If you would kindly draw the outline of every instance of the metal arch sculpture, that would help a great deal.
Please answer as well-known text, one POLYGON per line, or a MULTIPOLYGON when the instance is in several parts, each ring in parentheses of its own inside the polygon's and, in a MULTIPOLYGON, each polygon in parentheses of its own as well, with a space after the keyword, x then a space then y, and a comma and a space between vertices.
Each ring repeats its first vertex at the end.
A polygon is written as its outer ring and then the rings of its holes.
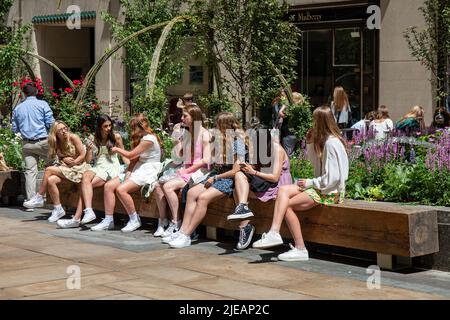
MULTIPOLYGON (((183 20, 188 20, 191 16, 179 16, 171 20, 149 26, 138 31, 130 35, 122 40, 117 44, 105 53, 100 59, 90 70, 86 76, 82 86, 78 94, 75 102, 80 105, 86 93, 87 89, 93 80, 95 76, 100 69, 103 65, 110 57, 130 40, 148 31, 157 29, 163 26, 168 25, 174 24, 183 20)), ((153 66, 153 60, 152 62, 151 71, 153 66)), ((162 37, 165 35, 163 33, 162 37)), ((158 58, 159 61, 159 55, 158 58)))

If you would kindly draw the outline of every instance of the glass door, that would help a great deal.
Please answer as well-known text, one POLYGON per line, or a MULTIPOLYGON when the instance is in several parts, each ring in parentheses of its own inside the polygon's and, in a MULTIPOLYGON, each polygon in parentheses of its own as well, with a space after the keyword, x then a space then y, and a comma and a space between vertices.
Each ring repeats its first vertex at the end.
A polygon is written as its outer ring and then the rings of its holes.
POLYGON ((333 92, 335 86, 343 86, 348 93, 354 121, 361 119, 365 113, 376 108, 376 94, 377 90, 375 60, 376 41, 375 32, 359 27, 342 27, 317 30, 308 30, 303 32, 302 47, 300 58, 302 63, 300 72, 302 76, 298 84, 301 91, 309 96, 312 104, 318 106, 324 103, 331 103, 333 92))

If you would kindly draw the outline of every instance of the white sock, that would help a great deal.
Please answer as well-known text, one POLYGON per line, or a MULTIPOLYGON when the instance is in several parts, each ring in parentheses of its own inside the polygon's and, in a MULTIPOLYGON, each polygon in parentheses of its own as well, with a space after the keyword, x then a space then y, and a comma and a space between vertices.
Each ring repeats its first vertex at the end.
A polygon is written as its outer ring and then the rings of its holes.
POLYGON ((137 212, 132 213, 134 214, 129 215, 129 219, 134 222, 137 222, 138 220, 138 216, 137 212))
POLYGON ((113 215, 109 215, 105 214, 105 216, 104 221, 110 223, 108 222, 112 222, 114 221, 113 219, 113 215))
POLYGON ((37 193, 36 193, 35 197, 39 199, 42 199, 43 197, 41 194, 37 193))
POLYGON ((62 205, 60 204, 58 205, 54 205, 54 209, 59 210, 63 210, 62 205))
POLYGON ((83 211, 85 212, 92 211, 94 210, 91 208, 85 208, 83 211))

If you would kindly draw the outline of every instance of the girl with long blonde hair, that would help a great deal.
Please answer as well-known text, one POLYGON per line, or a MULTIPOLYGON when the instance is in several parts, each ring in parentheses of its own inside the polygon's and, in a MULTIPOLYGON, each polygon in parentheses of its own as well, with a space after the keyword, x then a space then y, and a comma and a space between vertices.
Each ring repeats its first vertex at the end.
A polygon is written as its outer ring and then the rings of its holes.
POLYGON ((308 156, 314 168, 315 179, 300 179, 293 185, 281 186, 275 205, 273 221, 270 231, 263 234, 261 239, 252 244, 254 248, 267 248, 283 244, 281 236, 279 232, 284 218, 296 244, 287 252, 279 255, 278 259, 284 261, 301 261, 308 260, 309 256, 303 240, 300 223, 295 211, 305 211, 318 205, 338 204, 342 202, 345 194, 345 184, 348 177, 349 165, 346 144, 334 119, 330 108, 325 105, 316 109, 313 114, 313 128, 307 133, 307 144, 308 156))
POLYGON ((334 116, 336 122, 339 128, 342 129, 347 128, 351 123, 351 109, 349 99, 347 94, 345 90, 342 86, 336 86, 333 93, 333 100, 331 104, 331 110, 334 116))
POLYGON ((213 170, 210 175, 209 178, 189 190, 187 196, 187 200, 182 225, 179 231, 169 236, 162 239, 163 243, 168 243, 171 248, 181 248, 190 246, 191 242, 191 235, 204 218, 207 210, 208 204, 216 200, 227 196, 232 197, 234 189, 234 176, 240 169, 240 164, 245 162, 245 156, 247 153, 243 132, 239 123, 233 113, 227 112, 222 112, 217 116, 215 133, 213 134, 214 144, 214 157, 213 170))
MULTIPOLYGON (((85 171, 91 167, 85 162, 86 151, 81 140, 76 134, 72 133, 67 125, 61 121, 55 121, 50 130, 48 138, 49 150, 49 159, 56 159, 58 164, 46 168, 42 182, 39 191, 33 198, 23 203, 26 208, 32 208, 41 207, 45 204, 43 197, 47 189, 53 201, 54 207, 51 215, 48 220, 50 222, 55 222, 64 216, 65 212, 61 205, 57 184, 64 180, 68 180, 73 182, 79 184, 85 171)), ((81 210, 82 206, 80 197, 77 211, 81 210)))
MULTIPOLYGON (((115 189, 117 196, 123 205, 129 216, 129 221, 125 227, 120 230, 123 232, 133 232, 141 226, 141 222, 130 193, 137 191, 144 185, 152 185, 156 183, 159 172, 161 168, 161 143, 159 138, 150 127, 148 119, 141 113, 132 118, 130 122, 132 145, 132 151, 127 151, 117 146, 111 147, 111 152, 116 153, 130 160, 130 164, 127 170, 124 183, 122 185, 118 176, 109 183, 109 188, 115 189)), ((113 214, 108 213, 102 223, 91 228, 94 230, 106 230, 114 228, 113 214)))
POLYGON ((404 131, 408 133, 413 133, 417 131, 421 131, 425 129, 424 112, 423 107, 416 105, 405 115, 396 123, 396 129, 404 131))
POLYGON ((159 211, 159 218, 158 227, 154 235, 165 237, 169 236, 173 233, 178 231, 181 226, 181 221, 178 216, 179 202, 177 192, 185 187, 191 177, 198 169, 204 168, 210 163, 210 150, 209 146, 210 136, 208 130, 203 127, 202 120, 202 111, 197 105, 189 104, 182 110, 182 123, 187 130, 188 136, 182 143, 184 146, 183 163, 183 167, 176 172, 178 176, 164 183, 159 182, 155 188, 156 201, 159 211), (164 230, 168 223, 166 216, 166 210, 168 204, 172 214, 172 219, 166 230, 164 230))

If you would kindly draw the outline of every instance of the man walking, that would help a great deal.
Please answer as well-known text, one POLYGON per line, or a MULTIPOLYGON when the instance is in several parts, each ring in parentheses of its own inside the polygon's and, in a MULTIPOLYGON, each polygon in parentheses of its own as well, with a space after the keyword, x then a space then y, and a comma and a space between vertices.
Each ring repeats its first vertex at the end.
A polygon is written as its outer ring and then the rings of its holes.
MULTIPOLYGON (((34 83, 26 83, 22 89, 25 100, 14 109, 12 117, 12 129, 14 133, 19 133, 22 137, 23 156, 25 163, 25 180, 26 195, 28 200, 32 198, 36 192, 36 179, 38 171, 38 167, 39 159, 45 159, 46 163, 48 160, 48 143, 47 139, 49 130, 54 121, 53 113, 48 103, 42 100, 38 100, 36 97, 38 90, 34 83)), ((33 209, 29 209, 26 211, 33 211, 33 209)))

